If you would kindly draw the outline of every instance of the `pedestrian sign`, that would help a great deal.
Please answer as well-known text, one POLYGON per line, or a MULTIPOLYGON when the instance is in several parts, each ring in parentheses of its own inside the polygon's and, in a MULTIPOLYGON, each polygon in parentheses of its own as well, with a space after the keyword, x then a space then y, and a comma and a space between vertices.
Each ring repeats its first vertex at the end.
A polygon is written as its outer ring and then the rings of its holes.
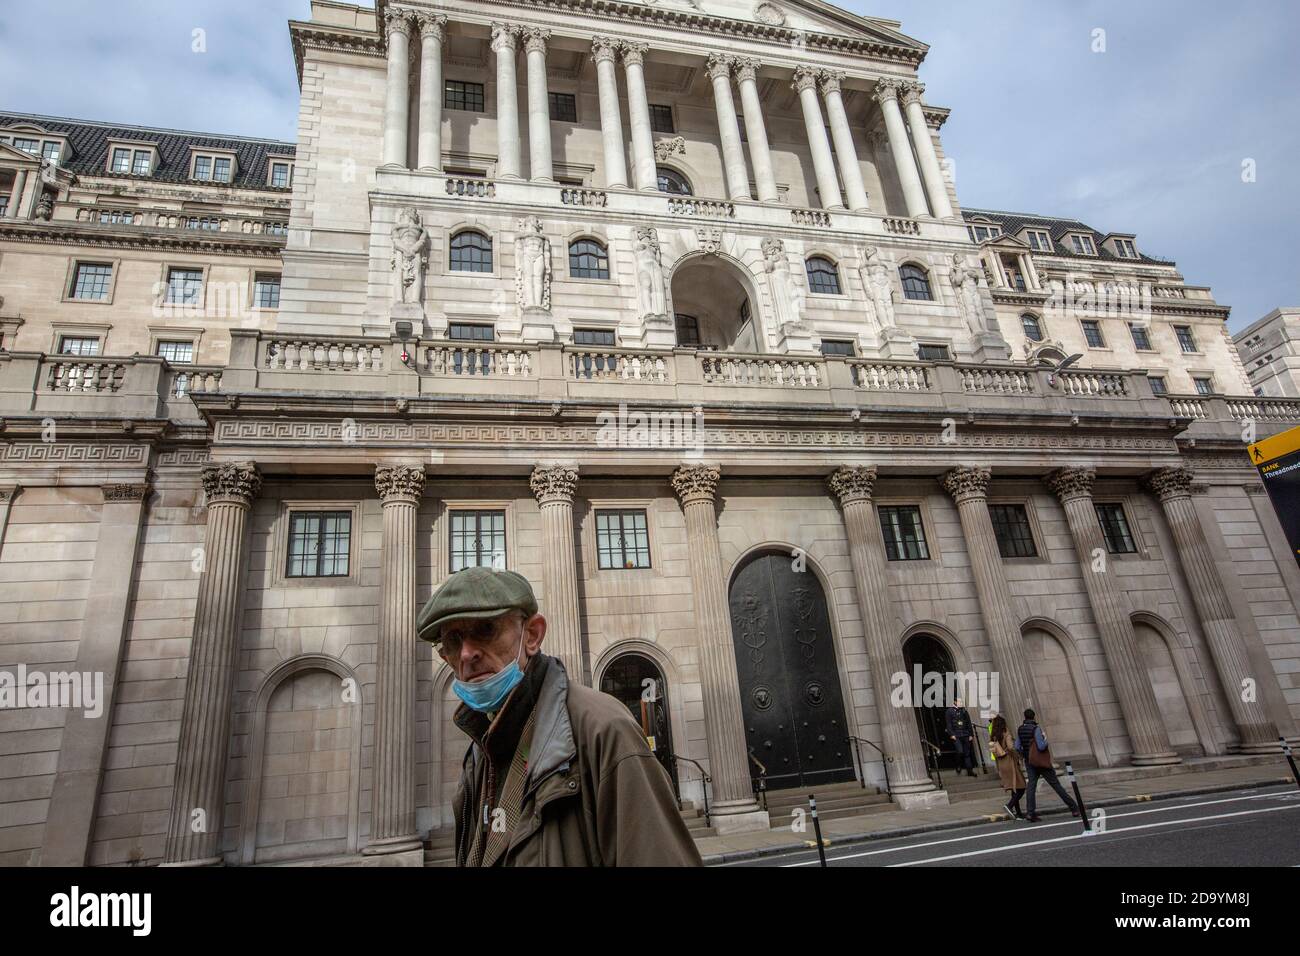
POLYGON ((1248 445, 1248 453, 1252 462, 1256 466, 1294 556, 1300 565, 1300 426, 1248 445))

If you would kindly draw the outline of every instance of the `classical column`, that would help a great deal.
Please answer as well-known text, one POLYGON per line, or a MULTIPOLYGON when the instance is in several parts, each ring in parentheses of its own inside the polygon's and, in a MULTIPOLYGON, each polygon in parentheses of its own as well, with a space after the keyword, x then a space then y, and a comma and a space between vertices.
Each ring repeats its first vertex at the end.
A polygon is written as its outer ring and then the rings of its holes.
POLYGON ((863 619, 863 626, 876 709, 880 722, 883 748, 889 760, 889 788, 900 804, 909 803, 907 796, 935 790, 929 775, 912 706, 893 706, 894 675, 906 675, 906 686, 911 687, 911 678, 904 658, 898 625, 890 604, 886 558, 883 541, 872 498, 876 473, 874 465, 838 468, 828 479, 828 486, 840 503, 848 539, 855 586, 863 619))
POLYGON ((15 499, 21 490, 21 486, 16 483, 0 486, 0 554, 3 554, 3 546, 11 510, 15 499))
POLYGON ((416 688, 415 581, 416 553, 416 515, 426 479, 422 466, 377 466, 374 480, 382 505, 381 585, 376 662, 374 761, 370 839, 364 854, 388 854, 419 848, 415 816, 415 773, 414 736, 416 688))
POLYGON ((1076 549, 1081 572, 1119 703, 1133 748, 1132 764, 1149 765, 1178 763, 1182 760, 1172 749, 1147 671, 1138 649, 1125 596, 1110 565, 1092 495, 1095 472, 1082 468, 1061 468, 1046 476, 1045 482, 1062 504, 1076 549))
POLYGON ((740 90, 743 114, 751 161, 753 166, 759 201, 774 203, 780 201, 773 170, 771 155, 762 112, 762 104, 757 90, 756 75, 761 63, 755 58, 742 58, 735 61, 737 79, 740 90))
POLYGON ((546 559, 543 563, 544 611, 547 622, 547 652, 561 660, 572 681, 588 684, 586 661, 581 635, 581 620, 577 589, 577 574, 574 544, 573 501, 578 475, 576 467, 568 465, 538 465, 531 474, 530 487, 539 504, 542 526, 542 546, 546 559))
POLYGON ((646 44, 624 41, 620 47, 624 65, 633 155, 633 176, 635 189, 657 191, 657 179, 656 164, 648 101, 645 84, 643 64, 644 56, 648 48, 646 44))
POLYGON ((220 846, 225 798, 224 789, 231 716, 232 697, 240 630, 238 617, 243 583, 246 518, 262 482, 254 463, 249 461, 204 466, 201 477, 208 507, 205 541, 201 555, 202 567, 193 624, 170 817, 164 855, 165 864, 199 865, 221 863, 220 846))
POLYGON ((444 30, 447 20, 445 16, 422 11, 416 14, 421 40, 421 58, 419 88, 419 129, 417 145, 417 165, 421 170, 441 170, 441 120, 443 86, 441 61, 444 30))
POLYGON ((829 140, 826 133, 816 91, 817 71, 810 67, 802 66, 794 70, 793 88, 798 92, 805 122, 806 133, 812 157, 822 207, 826 209, 843 209, 844 205, 836 176, 829 140))
POLYGON ((1245 753, 1277 753, 1278 730, 1267 716, 1257 686, 1253 701, 1242 700, 1244 682, 1252 678, 1256 684, 1265 679, 1273 679, 1273 675, 1253 675, 1244 640, 1192 499, 1192 474, 1183 468, 1163 468, 1150 473, 1144 480, 1145 487, 1159 499, 1176 544, 1178 553, 1217 672, 1241 739, 1241 751, 1245 753))
POLYGON ((387 33, 387 74, 382 165, 406 168, 408 159, 409 97, 409 46, 411 23, 409 11, 398 8, 390 8, 385 11, 385 26, 387 33))
POLYGON ((887 138, 903 192, 908 215, 913 218, 929 215, 919 175, 898 103, 899 81, 894 79, 883 79, 877 83, 874 98, 880 105, 885 122, 887 138))
POLYGON ((919 83, 909 83, 904 87, 903 98, 907 113, 907 118, 925 186, 935 216, 942 219, 951 218, 954 214, 948 195, 946 185, 921 104, 924 85, 919 83))
POLYGON ((728 56, 713 53, 706 61, 706 68, 712 84, 729 199, 750 199, 747 170, 740 138, 740 132, 731 89, 731 73, 732 59, 728 56))
POLYGON ((726 584, 722 569, 715 510, 715 498, 720 475, 719 468, 705 465, 683 466, 674 471, 670 482, 681 503, 685 519, 699 646, 699 669, 716 815, 723 818, 731 814, 759 814, 752 790, 739 689, 739 680, 730 622, 726 584))
POLYGON ((503 179, 520 179, 521 151, 517 95, 516 64, 517 49, 516 40, 518 29, 512 25, 493 23, 491 27, 491 45, 496 57, 496 91, 498 150, 496 177, 503 179))
POLYGON ((118 674, 130 618, 132 586, 138 566, 137 551, 143 515, 150 490, 148 483, 120 483, 103 486, 98 542, 91 570, 86 606, 95 610, 83 617, 73 673, 103 675, 103 691, 97 702, 97 712, 74 708, 66 712, 51 797, 46 814, 41 866, 88 866, 89 855, 114 706, 120 690, 118 674))
POLYGON ((591 56, 596 66, 603 149, 604 179, 607 188, 627 188, 626 158, 618 93, 616 65, 617 43, 609 38, 597 36, 593 39, 591 56))
POLYGON ((1019 616, 1015 613, 987 503, 987 490, 992 475, 987 468, 958 467, 946 473, 940 481, 956 504, 971 565, 982 617, 999 677, 999 710, 1009 723, 1018 724, 1024 709, 1036 706, 1032 675, 1026 658, 1019 616))
POLYGON ((7 213, 9 218, 27 218, 26 214, 27 204, 24 202, 28 176, 27 170, 21 169, 16 172, 15 183, 7 213))
POLYGON ((553 173, 548 92, 546 72, 546 44, 551 32, 540 28, 530 28, 524 33, 527 65, 527 91, 529 126, 530 167, 529 176, 531 182, 554 183, 553 173))
POLYGON ((820 88, 825 100, 827 116, 849 208, 856 211, 868 209, 868 201, 841 91, 841 83, 845 75, 842 71, 824 70, 820 74, 820 88))

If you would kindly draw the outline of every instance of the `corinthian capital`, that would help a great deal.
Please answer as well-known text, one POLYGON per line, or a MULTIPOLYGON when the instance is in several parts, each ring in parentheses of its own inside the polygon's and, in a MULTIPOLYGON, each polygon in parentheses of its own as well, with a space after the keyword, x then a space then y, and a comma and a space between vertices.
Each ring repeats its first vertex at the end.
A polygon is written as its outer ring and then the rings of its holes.
POLYGON ((843 71, 824 69, 819 71, 818 76, 820 89, 824 95, 833 91, 838 93, 841 89, 841 83, 847 74, 843 71))
POLYGON ((406 8, 394 6, 389 6, 384 13, 385 32, 389 36, 399 33, 408 38, 410 37, 412 30, 412 11, 406 8))
POLYGON ((444 29, 448 20, 445 15, 437 14, 427 11, 421 11, 414 14, 421 38, 433 38, 441 42, 444 37, 444 29))
POLYGON ((549 30, 533 27, 522 32, 525 39, 525 48, 528 53, 537 52, 546 53, 546 45, 551 35, 549 30))
POLYGON ((624 61, 625 65, 643 65, 644 57, 648 50, 648 44, 643 42, 629 41, 622 41, 619 45, 620 52, 624 61))
POLYGON ((920 104, 925 87, 924 84, 917 82, 907 82, 902 84, 901 90, 903 103, 905 106, 910 105, 914 102, 920 104))
POLYGON ((943 486, 957 504, 973 498, 986 498, 988 486, 991 479, 991 473, 988 468, 974 467, 957 467, 948 472, 940 479, 943 486))
POLYGON ((897 100, 899 93, 900 85, 900 81, 890 78, 886 78, 877 82, 873 96, 874 100, 879 103, 883 103, 889 100, 897 100))
POLYGON ((1179 467, 1165 467, 1151 472, 1143 478, 1142 484, 1162 502, 1179 497, 1190 497, 1193 490, 1193 475, 1188 469, 1179 467))
POLYGON ((246 461, 204 466, 200 475, 208 504, 224 501, 248 506, 260 490, 261 478, 253 461, 246 461))
POLYGON ((827 478, 827 484, 842 506, 859 501, 871 501, 877 473, 876 466, 841 466, 827 478))
POLYGON ((530 476, 530 487, 539 504, 543 505, 553 502, 572 503, 578 478, 578 471, 574 466, 560 465, 543 466, 537 465, 530 476))
POLYGON ((729 78, 732 70, 733 60, 730 56, 716 53, 709 55, 706 61, 706 70, 710 79, 729 78))
POLYGON ((673 490, 683 505, 699 501, 707 501, 712 502, 715 498, 718 483, 720 479, 720 468, 713 466, 702 465, 690 466, 683 465, 674 472, 670 480, 673 490))
POLYGON ((805 66, 800 66, 795 69, 793 75, 792 86, 797 92, 801 92, 807 89, 816 89, 818 77, 818 71, 813 68, 805 66))
POLYGON ((1091 497, 1096 473, 1091 469, 1078 467, 1065 467, 1053 471, 1044 478, 1046 484, 1062 503, 1081 497, 1091 497))
POLYGON ((592 38, 592 50, 591 55, 593 62, 599 63, 604 62, 613 62, 617 59, 618 45, 618 40, 603 36, 597 36, 592 38))
POLYGON ((511 24, 491 23, 491 46, 494 52, 514 52, 517 48, 517 37, 520 29, 511 24))
POLYGON ((741 82, 747 82, 756 81, 757 72, 761 67, 761 63, 757 58, 749 57, 736 57, 734 60, 734 67, 737 80, 741 82))
POLYGON ((423 495, 425 480, 423 467, 397 465, 376 467, 375 478, 376 489, 382 502, 386 504, 393 502, 418 502, 423 495))

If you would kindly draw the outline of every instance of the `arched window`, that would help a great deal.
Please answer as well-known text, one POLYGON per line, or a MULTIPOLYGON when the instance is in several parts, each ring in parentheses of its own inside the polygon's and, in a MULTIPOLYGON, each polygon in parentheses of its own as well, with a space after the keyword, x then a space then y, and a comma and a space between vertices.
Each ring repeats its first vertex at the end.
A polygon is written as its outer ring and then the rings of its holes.
POLYGON ((657 186, 659 191, 670 194, 679 195, 693 195, 693 191, 688 181, 678 172, 668 167, 659 166, 657 170, 657 186))
POLYGON ((839 295, 841 291, 837 269, 834 263, 822 256, 811 256, 805 262, 810 291, 814 293, 830 294, 839 295))
POLYGON ((930 282, 925 271, 917 265, 905 264, 900 267, 899 272, 905 298, 911 300, 933 300, 930 282))
POLYGON ((465 230, 451 237, 449 267, 451 271, 483 272, 488 273, 493 271, 492 250, 492 240, 487 236, 474 230, 465 230))
POLYGON ((1029 341, 1038 342, 1042 341, 1044 337, 1040 320, 1036 316, 1026 313, 1021 316, 1022 327, 1025 335, 1029 341))
POLYGON ((605 246, 593 239, 578 239, 569 245, 569 261, 570 275, 574 278, 610 279, 608 254, 605 246))

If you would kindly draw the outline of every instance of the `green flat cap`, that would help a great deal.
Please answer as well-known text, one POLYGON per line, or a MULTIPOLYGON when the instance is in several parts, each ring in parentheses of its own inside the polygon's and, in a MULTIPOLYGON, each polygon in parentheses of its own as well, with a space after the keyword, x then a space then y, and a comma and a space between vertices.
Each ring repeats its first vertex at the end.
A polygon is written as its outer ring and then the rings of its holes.
POLYGON ((417 615, 416 625, 418 638, 437 644, 441 626, 454 620, 492 618, 516 608, 530 616, 538 612, 538 604, 530 584, 523 576, 513 571, 495 570, 489 567, 471 567, 452 574, 434 593, 417 615))

